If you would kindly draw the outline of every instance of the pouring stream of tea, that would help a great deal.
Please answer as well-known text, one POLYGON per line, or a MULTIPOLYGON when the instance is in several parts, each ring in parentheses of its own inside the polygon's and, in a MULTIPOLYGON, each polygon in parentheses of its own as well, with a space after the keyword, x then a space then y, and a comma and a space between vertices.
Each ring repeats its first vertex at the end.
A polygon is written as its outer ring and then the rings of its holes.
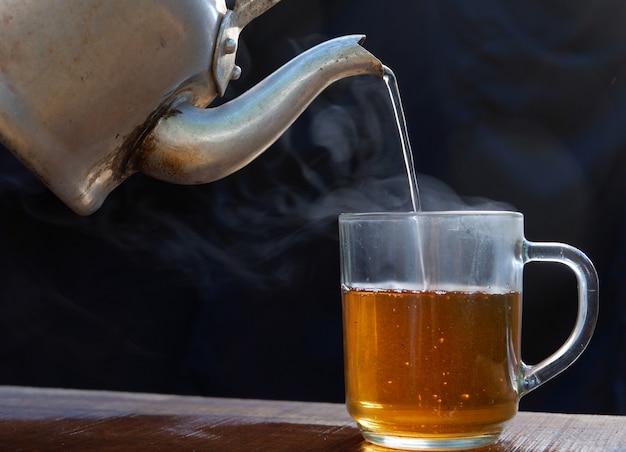
MULTIPOLYGON (((398 130, 408 181, 413 211, 417 212, 421 211, 421 205, 412 149, 410 143, 407 126, 396 77, 392 70, 386 66, 383 66, 383 79, 388 90, 395 119, 398 130)), ((421 250, 421 236, 417 215, 416 218, 416 236, 418 256, 418 263, 419 281, 421 281, 423 290, 428 290, 430 285, 426 274, 424 262, 421 250)))
POLYGON ((400 95, 396 77, 392 70, 386 66, 383 66, 383 79, 387 87, 390 96, 392 107, 398 130, 407 174, 411 199, 413 210, 418 213, 421 209, 419 193, 412 149, 410 143, 407 126, 400 95))

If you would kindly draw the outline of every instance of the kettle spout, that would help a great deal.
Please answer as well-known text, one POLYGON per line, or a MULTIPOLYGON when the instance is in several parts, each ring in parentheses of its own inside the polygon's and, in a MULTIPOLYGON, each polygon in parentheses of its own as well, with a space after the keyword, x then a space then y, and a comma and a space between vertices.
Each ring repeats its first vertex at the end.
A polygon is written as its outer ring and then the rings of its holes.
POLYGON ((184 101, 173 105, 171 111, 162 116, 135 155, 135 165, 139 171, 158 179, 173 183, 186 184, 206 183, 220 179, 242 168, 256 158, 279 138, 322 91, 336 81, 353 75, 372 74, 383 78, 383 67, 380 61, 361 46, 365 36, 351 35, 327 41, 299 55, 252 88, 235 99, 218 107, 202 109, 184 101))

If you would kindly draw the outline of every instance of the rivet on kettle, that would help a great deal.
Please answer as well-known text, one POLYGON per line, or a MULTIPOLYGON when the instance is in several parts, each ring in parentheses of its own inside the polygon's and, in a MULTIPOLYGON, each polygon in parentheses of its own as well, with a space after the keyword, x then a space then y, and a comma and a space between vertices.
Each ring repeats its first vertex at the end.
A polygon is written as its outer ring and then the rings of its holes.
POLYGON ((223 50, 224 54, 232 54, 236 52, 237 48, 237 42, 235 39, 229 38, 224 41, 223 48, 223 50))

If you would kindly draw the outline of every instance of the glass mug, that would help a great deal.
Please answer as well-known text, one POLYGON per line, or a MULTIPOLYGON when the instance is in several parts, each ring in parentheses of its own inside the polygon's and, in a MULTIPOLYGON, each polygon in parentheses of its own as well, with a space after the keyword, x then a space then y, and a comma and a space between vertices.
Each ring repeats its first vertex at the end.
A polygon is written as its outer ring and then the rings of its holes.
POLYGON ((598 278, 592 263, 581 251, 566 244, 530 242, 524 238, 522 213, 507 211, 459 211, 445 212, 341 214, 339 218, 346 391, 346 407, 368 442, 392 448, 415 450, 463 450, 496 443, 505 422, 516 415, 520 398, 567 368, 580 356, 592 336, 598 312, 598 278), (554 354, 536 365, 525 365, 520 355, 523 266, 532 260, 564 263, 575 273, 578 283, 578 317, 570 337, 554 354))

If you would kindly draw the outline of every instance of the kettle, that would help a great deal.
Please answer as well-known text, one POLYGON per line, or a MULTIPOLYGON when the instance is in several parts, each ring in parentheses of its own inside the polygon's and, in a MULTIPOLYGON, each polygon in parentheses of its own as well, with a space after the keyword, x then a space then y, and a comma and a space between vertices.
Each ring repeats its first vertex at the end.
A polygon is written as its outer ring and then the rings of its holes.
POLYGON ((382 63, 361 46, 365 36, 354 35, 331 39, 299 55, 240 96, 220 106, 206 108, 218 95, 223 96, 230 81, 238 78, 242 70, 235 63, 240 32, 249 23, 281 0, 237 0, 230 9, 224 0, 43 1, 37 0, 3 0, 0 4, 0 141, 50 188, 66 205, 80 215, 90 215, 100 207, 109 193, 131 175, 138 172, 172 183, 187 184, 206 183, 225 177, 251 162, 281 136, 322 90, 339 79, 360 74, 384 75, 382 63))

